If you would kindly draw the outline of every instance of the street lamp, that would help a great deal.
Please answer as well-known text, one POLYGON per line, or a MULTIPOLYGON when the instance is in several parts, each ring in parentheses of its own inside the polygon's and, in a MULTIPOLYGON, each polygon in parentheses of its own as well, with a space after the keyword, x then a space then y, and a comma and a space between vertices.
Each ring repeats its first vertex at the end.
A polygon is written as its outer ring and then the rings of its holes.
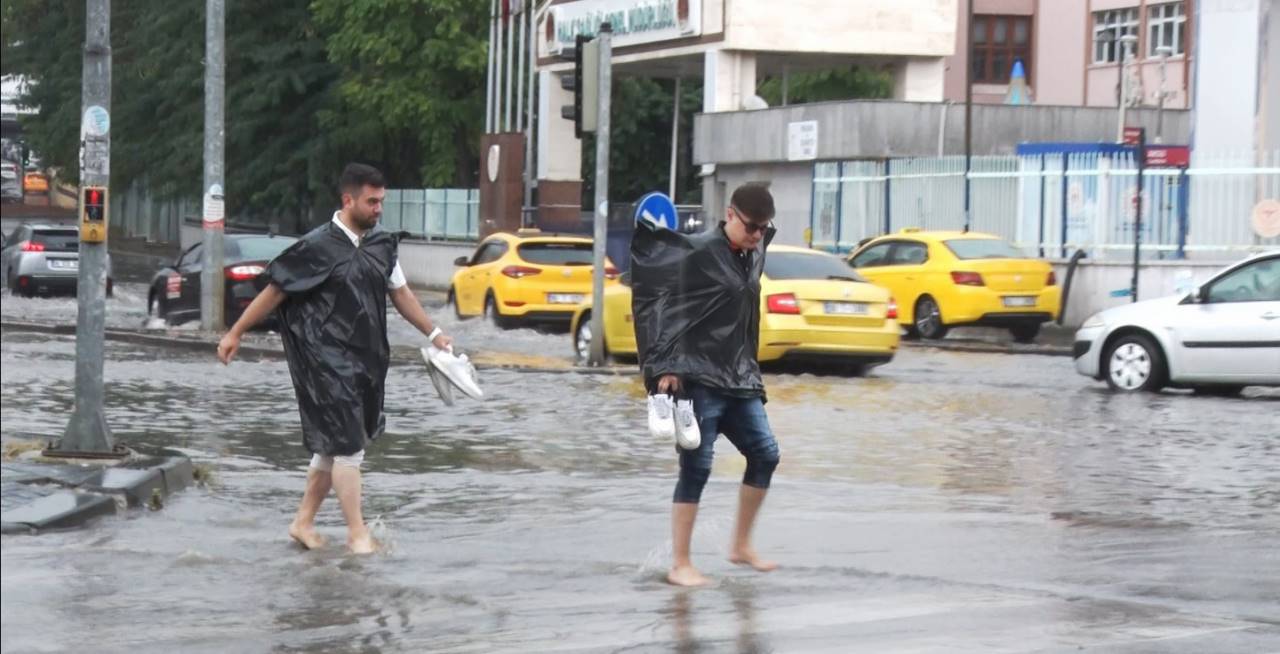
POLYGON ((1126 34, 1119 38, 1119 51, 1118 55, 1119 63, 1118 69, 1120 82, 1119 122, 1117 136, 1117 142, 1123 142, 1124 138, 1125 118, 1130 92, 1125 67, 1130 47, 1138 42, 1137 36, 1133 34, 1126 34))
POLYGON ((1157 48, 1156 51, 1160 60, 1160 73, 1157 103, 1157 120, 1155 140, 1157 144, 1162 143, 1162 132, 1164 103, 1166 98, 1166 68, 1168 59, 1173 52, 1172 47, 1165 45, 1157 48))

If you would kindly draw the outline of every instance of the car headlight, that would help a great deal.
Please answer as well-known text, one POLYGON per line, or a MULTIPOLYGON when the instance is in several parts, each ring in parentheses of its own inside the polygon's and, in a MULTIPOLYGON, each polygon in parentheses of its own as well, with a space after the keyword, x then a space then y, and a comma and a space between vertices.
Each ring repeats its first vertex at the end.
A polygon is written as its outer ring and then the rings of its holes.
POLYGON ((1105 327, 1106 323, 1101 314, 1100 313, 1094 315, 1084 322, 1084 323, 1080 328, 1085 329, 1105 327))

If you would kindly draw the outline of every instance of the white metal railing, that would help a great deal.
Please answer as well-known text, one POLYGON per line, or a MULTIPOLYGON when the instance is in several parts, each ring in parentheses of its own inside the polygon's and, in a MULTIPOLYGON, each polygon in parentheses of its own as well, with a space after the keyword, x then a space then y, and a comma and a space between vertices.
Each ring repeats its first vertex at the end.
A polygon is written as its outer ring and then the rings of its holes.
MULTIPOLYGON (((1032 253, 1055 258, 1083 248, 1093 259, 1128 258, 1133 249, 1138 170, 1133 153, 1112 150, 1100 152, 973 157, 970 175, 971 231, 993 233, 1032 253)), ((1253 208, 1262 199, 1280 199, 1280 152, 1195 154, 1189 169, 1146 168, 1143 172, 1141 253, 1148 258, 1232 258, 1234 253, 1280 246, 1280 238, 1264 238, 1254 233, 1250 221, 1253 208)), ((864 239, 911 226, 926 230, 961 229, 964 225, 964 157, 948 157, 816 163, 814 170, 810 239, 815 247, 844 253, 864 239)))

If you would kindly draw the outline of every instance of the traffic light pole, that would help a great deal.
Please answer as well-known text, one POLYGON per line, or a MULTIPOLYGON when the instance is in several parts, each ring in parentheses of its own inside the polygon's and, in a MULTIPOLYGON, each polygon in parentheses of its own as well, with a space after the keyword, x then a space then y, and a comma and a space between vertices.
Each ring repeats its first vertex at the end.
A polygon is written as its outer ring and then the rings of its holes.
POLYGON ((107 278, 108 187, 110 168, 111 51, 110 46, 110 0, 86 0, 86 39, 83 53, 80 170, 80 236, 77 290, 78 313, 77 318, 74 410, 60 441, 44 451, 47 456, 70 458, 123 458, 128 450, 115 447, 104 414, 104 359, 105 297, 107 278))
POLYGON ((596 116, 596 155, 595 204, 593 250, 593 276, 592 294, 594 309, 591 314, 591 333, 590 366, 604 365, 604 277, 608 213, 608 178, 610 151, 611 45, 611 24, 603 23, 597 36, 598 48, 597 92, 598 110, 596 116))
POLYGON ((224 93, 225 89, 224 38, 225 7, 224 0, 206 0, 206 43, 204 161, 203 183, 204 192, 202 209, 203 247, 201 278, 201 328, 207 331, 219 331, 225 328, 225 286, 223 238, 225 220, 224 181, 224 93))

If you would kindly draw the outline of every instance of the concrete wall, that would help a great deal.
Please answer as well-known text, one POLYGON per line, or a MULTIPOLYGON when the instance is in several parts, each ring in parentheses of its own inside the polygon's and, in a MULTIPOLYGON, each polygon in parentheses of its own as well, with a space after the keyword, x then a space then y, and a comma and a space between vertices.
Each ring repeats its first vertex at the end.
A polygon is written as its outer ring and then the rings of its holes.
POLYGON ((410 284, 415 287, 446 290, 455 271, 454 260, 462 256, 470 257, 476 249, 476 244, 427 242, 406 240, 401 242, 399 249, 400 264, 410 284))
POLYGON ((1196 116, 1194 144, 1197 148, 1219 150, 1250 150, 1259 145, 1255 141, 1259 62, 1260 0, 1200 0, 1199 5, 1199 20, 1196 53, 1196 116))
POLYGON ((954 52, 956 19, 959 2, 954 0, 833 0, 734 0, 726 5, 726 48, 736 50, 808 52, 944 57, 954 52))
MULTIPOLYGON (((1119 262, 1089 262, 1085 259, 1078 267, 1075 273, 1064 319, 1064 326, 1077 328, 1091 316, 1102 310, 1130 303, 1128 297, 1112 298, 1110 292, 1130 288, 1132 276, 1131 264, 1119 262)), ((1178 294, 1206 281, 1231 262, 1144 262, 1139 277, 1139 300, 1146 300, 1178 294)), ((1066 282, 1066 263, 1059 261, 1053 264, 1060 286, 1066 282)))
MULTIPOLYGON (((715 164, 780 162, 788 160, 788 123, 815 120, 819 123, 817 160, 827 160, 938 155, 939 129, 944 131, 944 154, 963 154, 964 106, 888 101, 852 101, 801 105, 759 111, 700 114, 695 116, 693 158, 695 164, 715 164)), ((1068 107, 982 105, 973 107, 973 154, 1014 154, 1018 142, 1051 141, 1115 142, 1117 121, 1115 110, 1068 107)), ((1187 112, 1166 111, 1164 117, 1166 142, 1175 143, 1188 141, 1189 119, 1187 112)), ((1131 110, 1128 124, 1146 126, 1149 134, 1155 133, 1155 110, 1131 110)))
MULTIPOLYGON (((723 197, 727 198, 739 186, 746 183, 767 183, 774 197, 777 213, 773 222, 778 231, 774 243, 803 246, 807 244, 803 233, 810 224, 810 210, 812 199, 813 165, 809 162, 777 163, 719 167, 713 180, 722 187, 723 197)), ((714 206, 707 207, 707 216, 718 220, 723 219, 725 207, 723 202, 715 202, 714 206)))

